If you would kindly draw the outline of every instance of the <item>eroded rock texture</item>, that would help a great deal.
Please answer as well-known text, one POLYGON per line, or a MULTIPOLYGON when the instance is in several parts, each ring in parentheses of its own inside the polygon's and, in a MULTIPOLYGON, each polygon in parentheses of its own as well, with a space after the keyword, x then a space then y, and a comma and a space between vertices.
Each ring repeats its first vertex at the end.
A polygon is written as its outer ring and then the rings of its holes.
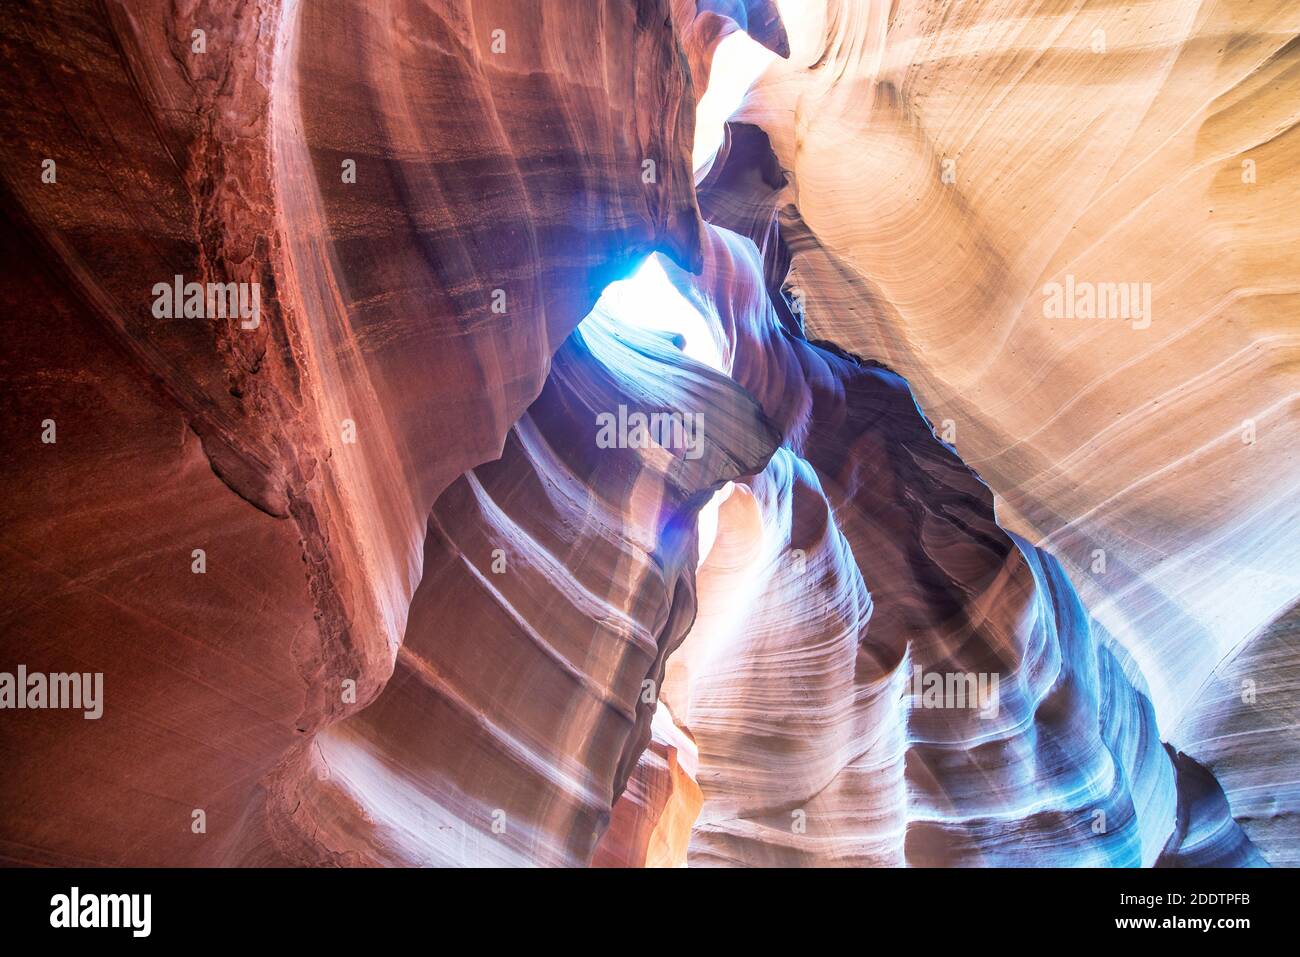
POLYGON ((1294 166, 1295 18, 1287 5, 1156 3, 1140 7, 745 0, 298 0, 224 3, 11 3, 0 12, 6 345, 1 670, 104 672, 104 713, 0 710, 0 857, 11 863, 321 865, 1248 865, 1295 860, 1295 612, 1300 589, 1294 453, 1294 166), (709 162, 692 169, 696 111, 721 42, 765 47, 772 60, 709 162), (654 252, 694 323, 685 335, 637 327, 607 289, 654 252), (1046 316, 1043 287, 1149 282, 1152 308, 1126 321, 1046 316), (154 284, 258 283, 260 314, 159 316, 154 284), (638 435, 630 416, 686 428, 638 435))
POLYGON ((12 318, 5 387, 6 420, 35 426, 6 433, 5 576, 16 588, 6 608, 6 656, 35 669, 101 671, 120 704, 96 724, 6 713, 6 752, 24 771, 5 780, 5 852, 17 860, 208 864, 273 852, 263 802, 287 803, 318 730, 369 703, 391 675, 420 573, 426 526, 435 496, 466 468, 499 455, 506 432, 541 389, 551 356, 615 272, 655 247, 697 263, 699 223, 689 169, 691 82, 667 4, 267 3, 178 5, 134 2, 8 4, 3 14, 7 314, 12 318), (265 302, 257 329, 230 321, 155 319, 152 286, 179 274, 192 281, 259 281, 265 302), (48 800, 75 766, 83 776, 60 821, 48 818, 48 800), (207 839, 191 834, 191 809, 207 810, 207 839), (42 420, 58 422, 57 445, 39 443, 42 420), (191 574, 192 549, 206 550, 206 575, 191 574), (42 182, 43 158, 55 160, 56 182, 42 182), (653 189, 641 180, 643 161, 655 161, 653 189), (491 52, 495 29, 506 30, 504 53, 491 52))
POLYGON ((928 414, 997 493, 1002 524, 1051 549, 1064 563, 1093 614, 1130 646, 1148 677, 1158 714, 1171 727, 1220 659, 1294 603, 1300 563, 1295 459, 1297 378, 1296 219, 1287 212, 1297 197, 1298 10, 1290 3, 1036 4, 861 3, 834 0, 806 5, 786 22, 793 53, 764 74, 741 115, 763 126, 793 183, 790 242, 798 248, 791 282, 807 304, 809 334, 879 359, 906 376, 928 414), (1114 319, 1105 283, 1149 288, 1150 310, 1114 319), (1046 288, 1073 282, 1077 309, 1052 319, 1046 288), (1106 300, 1086 319, 1086 286, 1106 300))

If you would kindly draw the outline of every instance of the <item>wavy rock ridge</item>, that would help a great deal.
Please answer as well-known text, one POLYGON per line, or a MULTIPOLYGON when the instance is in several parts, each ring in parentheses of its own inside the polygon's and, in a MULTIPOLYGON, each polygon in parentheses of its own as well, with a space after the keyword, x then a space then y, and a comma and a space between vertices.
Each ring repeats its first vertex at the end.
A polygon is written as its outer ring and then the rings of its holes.
POLYGON ((1082 8, 1066 15, 1015 2, 971 11, 858 2, 271 2, 234 4, 51 3, 0 13, 4 111, 4 306, 43 321, 15 323, 5 368, 6 443, 4 667, 104 672, 105 717, 36 710, 3 714, 0 856, 12 863, 390 865, 1253 865, 1294 857, 1295 789, 1259 796, 1295 764, 1268 736, 1296 728, 1286 621, 1261 630, 1298 597, 1285 409, 1295 396, 1282 253, 1291 233, 1272 204, 1296 193, 1286 154, 1296 27, 1284 6, 1253 7, 1229 48, 1213 49, 1234 10, 1161 1, 1131 20, 1082 8), (1044 325, 1030 292, 1060 273, 1105 280, 1123 266, 1160 293, 1150 327, 1044 325), (722 42, 760 43, 775 56, 710 162, 691 170, 696 107, 722 42), (699 321, 685 337, 634 327, 605 290, 652 253, 699 321), (232 317, 160 318, 149 291, 177 274, 201 282, 258 282, 265 307, 251 330, 232 317), (599 423, 638 416, 687 428, 610 444, 599 423), (1043 105, 1083 81, 1098 93, 1063 119, 1043 105), (1263 190, 1239 192, 1223 170, 1255 160, 1263 190), (1244 417, 1263 441, 1232 444, 1215 436, 1244 417), (1143 159, 1125 170, 1103 162, 1118 142, 1143 159), (1201 196, 1229 213, 1230 227, 1195 206, 1201 196), (1205 476, 1241 475, 1208 495, 1205 476))

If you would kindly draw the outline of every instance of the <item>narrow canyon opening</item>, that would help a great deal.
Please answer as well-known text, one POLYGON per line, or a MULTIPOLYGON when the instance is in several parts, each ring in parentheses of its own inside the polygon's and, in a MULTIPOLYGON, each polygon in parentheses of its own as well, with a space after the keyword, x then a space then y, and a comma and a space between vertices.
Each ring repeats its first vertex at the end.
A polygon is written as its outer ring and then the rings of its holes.
POLYGON ((15 316, 8 364, 4 575, 18 598, 6 607, 0 849, 17 864, 196 865, 1234 865, 1297 860, 1294 727, 1295 671, 1287 654, 1300 588, 1294 295, 1294 136, 1295 27, 1280 4, 949 4, 835 0, 310 0, 150 5, 54 3, 51 18, 0 6, 5 296, 15 316), (8 706, 20 674, 102 674, 103 714, 8 706), (157 288, 199 290, 179 316, 157 288))

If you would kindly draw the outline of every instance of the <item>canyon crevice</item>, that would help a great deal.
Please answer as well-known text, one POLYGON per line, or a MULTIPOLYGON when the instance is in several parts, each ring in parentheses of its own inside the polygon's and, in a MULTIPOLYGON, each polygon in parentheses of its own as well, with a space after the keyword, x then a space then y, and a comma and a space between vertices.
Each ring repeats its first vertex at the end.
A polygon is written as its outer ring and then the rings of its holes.
POLYGON ((103 673, 104 716, 29 708, 0 715, 0 856, 7 864, 277 866, 1254 866, 1297 862, 1296 608, 1300 601, 1296 221, 1300 17, 1286 4, 1157 2, 1126 12, 1112 5, 884 3, 867 0, 239 0, 32 0, 0 11, 5 415, 2 670, 103 673), (177 282, 258 289, 256 314, 160 315, 157 288, 177 282), (722 61, 751 63, 756 77, 702 164, 697 155, 722 61), (1053 284, 1068 290, 1069 316, 1052 311, 1053 284), (1124 287, 1124 315, 1101 314, 1124 287))

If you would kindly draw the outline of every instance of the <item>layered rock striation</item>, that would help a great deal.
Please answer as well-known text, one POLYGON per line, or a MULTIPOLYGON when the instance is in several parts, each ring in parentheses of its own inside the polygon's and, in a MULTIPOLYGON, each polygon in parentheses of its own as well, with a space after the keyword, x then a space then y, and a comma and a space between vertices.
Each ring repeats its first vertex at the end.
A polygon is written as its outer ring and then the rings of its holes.
POLYGON ((1252 865, 1294 858, 1294 755, 1276 741, 1295 730, 1289 618, 1268 626, 1298 598, 1288 408, 1295 398, 1284 200, 1293 196, 1294 19, 1283 4, 1238 11, 1162 0, 1130 17, 1110 9, 692 0, 156 3, 49 1, 1 12, 5 351, 2 670, 103 673, 103 716, 38 709, 1 712, 0 858, 10 863, 401 866, 1252 865), (713 156, 698 162, 696 112, 725 42, 756 44, 771 61, 713 156), (1145 313, 1107 324, 1045 314, 1036 293, 1068 275, 1077 283, 1136 281, 1145 313), (188 282, 252 292, 251 311, 158 306, 188 282), (638 303, 647 256, 676 300, 638 303), (686 312, 682 329, 642 328, 641 317, 686 312))

